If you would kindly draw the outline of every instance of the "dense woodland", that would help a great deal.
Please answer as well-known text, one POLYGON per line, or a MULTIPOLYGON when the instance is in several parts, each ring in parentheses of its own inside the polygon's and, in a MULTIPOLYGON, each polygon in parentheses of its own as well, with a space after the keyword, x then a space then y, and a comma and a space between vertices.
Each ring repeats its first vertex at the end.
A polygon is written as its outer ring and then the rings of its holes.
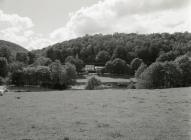
POLYGON ((191 86, 191 61, 190 57, 191 47, 191 33, 186 32, 184 33, 177 33, 171 34, 167 33, 143 34, 136 34, 134 33, 130 34, 116 33, 112 35, 106 35, 98 34, 90 36, 90 35, 55 44, 41 50, 27 51, 20 51, 14 52, 9 46, 11 45, 4 45, 0 42, 0 69, 1 83, 5 82, 9 84, 20 85, 40 85, 55 88, 64 88, 71 84, 75 79, 76 75, 82 73, 85 65, 89 64, 93 65, 104 66, 104 68, 101 72, 102 74, 106 73, 115 74, 122 74, 134 76, 138 79, 136 86, 138 88, 165 88, 185 86, 191 86))

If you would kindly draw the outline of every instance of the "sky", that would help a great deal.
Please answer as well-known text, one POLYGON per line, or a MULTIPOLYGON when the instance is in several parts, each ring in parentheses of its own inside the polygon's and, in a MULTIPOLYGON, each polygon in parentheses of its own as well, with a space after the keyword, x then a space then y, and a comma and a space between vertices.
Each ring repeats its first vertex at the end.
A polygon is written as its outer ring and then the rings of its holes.
POLYGON ((187 31, 191 32, 191 0, 0 0, 0 39, 14 42, 24 47, 29 50, 40 49, 55 43, 67 40, 88 34, 90 35, 99 33, 106 34, 111 34, 116 32, 127 33, 156 33, 167 32, 171 33, 176 32, 183 32, 187 31))

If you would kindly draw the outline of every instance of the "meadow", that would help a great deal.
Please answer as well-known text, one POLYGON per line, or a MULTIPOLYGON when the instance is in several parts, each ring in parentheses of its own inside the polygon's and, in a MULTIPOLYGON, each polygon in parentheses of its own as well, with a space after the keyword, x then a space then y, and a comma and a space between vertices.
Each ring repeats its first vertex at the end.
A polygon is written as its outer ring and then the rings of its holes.
POLYGON ((125 90, 119 89, 95 90, 91 91, 87 90, 73 90, 57 91, 35 92, 9 92, 0 98, 0 140, 63 140, 68 138, 71 140, 181 140, 189 140, 191 131, 190 121, 191 97, 191 88, 179 88, 175 89, 149 90, 125 90))

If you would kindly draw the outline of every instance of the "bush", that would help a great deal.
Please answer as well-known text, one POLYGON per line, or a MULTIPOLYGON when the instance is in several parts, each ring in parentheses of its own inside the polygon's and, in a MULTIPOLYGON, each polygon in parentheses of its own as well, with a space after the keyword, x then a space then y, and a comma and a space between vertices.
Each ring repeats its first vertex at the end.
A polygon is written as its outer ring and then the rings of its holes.
POLYGON ((130 89, 136 89, 136 86, 134 82, 130 82, 127 88, 130 89))
POLYGON ((181 84, 181 71, 177 64, 173 62, 169 62, 163 63, 156 62, 151 65, 142 73, 138 79, 138 81, 136 87, 138 88, 149 89, 164 88, 179 87, 181 84))
POLYGON ((144 71, 147 67, 147 65, 143 63, 142 63, 135 73, 135 76, 138 80, 139 77, 144 71))
POLYGON ((89 79, 87 84, 86 87, 87 90, 93 90, 97 88, 97 87, 101 85, 101 81, 99 80, 94 77, 93 77, 89 79))

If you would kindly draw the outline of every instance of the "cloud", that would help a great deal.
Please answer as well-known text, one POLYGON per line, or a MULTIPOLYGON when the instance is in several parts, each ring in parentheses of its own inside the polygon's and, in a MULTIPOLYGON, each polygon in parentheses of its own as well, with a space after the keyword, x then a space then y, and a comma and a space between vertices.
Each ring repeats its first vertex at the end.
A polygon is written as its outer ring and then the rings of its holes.
POLYGON ((60 41, 88 34, 102 33, 104 34, 116 32, 124 32, 128 33, 133 32, 145 33, 162 32, 168 32, 183 31, 190 30, 190 23, 189 18, 190 12, 188 7, 190 4, 190 0, 131 0, 105 0, 100 2, 89 7, 83 8, 75 12, 70 14, 70 19, 64 27, 55 30, 50 36, 53 39, 60 41))
POLYGON ((47 36, 47 38, 40 34, 33 31, 34 24, 30 18, 26 17, 22 17, 16 14, 7 14, 0 10, 0 39, 6 40, 9 41, 14 42, 21 45, 27 49, 30 50, 35 49, 39 49, 47 46, 53 43, 47 36))

